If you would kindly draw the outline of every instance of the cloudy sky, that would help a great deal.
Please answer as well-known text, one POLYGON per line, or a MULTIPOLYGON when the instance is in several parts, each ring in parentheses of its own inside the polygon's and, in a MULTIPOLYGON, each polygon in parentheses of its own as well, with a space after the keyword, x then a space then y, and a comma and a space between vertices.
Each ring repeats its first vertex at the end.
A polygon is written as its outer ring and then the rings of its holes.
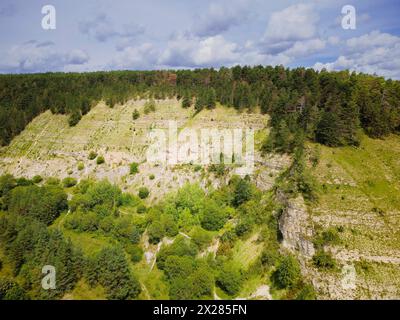
POLYGON ((389 78, 400 79, 400 0, 312 0, 308 1, 224 0, 83 0, 0 0, 0 73, 24 73, 54 71, 81 71, 131 69, 167 69, 213 67, 240 65, 282 65, 290 67, 302 66, 335 70, 348 69, 381 75, 389 78), (42 7, 49 4, 56 8, 56 30, 46 30, 42 29, 42 7), (342 29, 342 9, 343 5, 353 5, 356 10, 356 30, 342 29))

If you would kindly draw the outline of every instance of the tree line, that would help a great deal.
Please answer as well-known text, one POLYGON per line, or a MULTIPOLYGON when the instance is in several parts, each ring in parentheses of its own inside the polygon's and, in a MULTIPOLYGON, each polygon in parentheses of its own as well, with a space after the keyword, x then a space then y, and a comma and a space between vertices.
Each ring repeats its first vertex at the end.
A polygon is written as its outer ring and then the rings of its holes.
POLYGON ((129 99, 162 99, 176 97, 182 100, 182 107, 194 106, 198 112, 204 108, 214 108, 218 103, 240 110, 260 108, 262 113, 270 113, 273 132, 266 148, 274 148, 284 152, 292 150, 299 131, 309 139, 331 146, 357 145, 359 141, 358 134, 360 127, 371 137, 379 138, 400 131, 400 82, 370 75, 351 73, 347 71, 336 72, 318 71, 303 68, 289 69, 279 66, 264 66, 246 67, 237 66, 232 68, 158 71, 123 71, 80 73, 55 73, 20 75, 0 75, 0 145, 7 145, 35 116, 49 109, 54 113, 69 115, 69 125, 74 126, 98 101, 103 100, 111 107, 125 102, 129 99))

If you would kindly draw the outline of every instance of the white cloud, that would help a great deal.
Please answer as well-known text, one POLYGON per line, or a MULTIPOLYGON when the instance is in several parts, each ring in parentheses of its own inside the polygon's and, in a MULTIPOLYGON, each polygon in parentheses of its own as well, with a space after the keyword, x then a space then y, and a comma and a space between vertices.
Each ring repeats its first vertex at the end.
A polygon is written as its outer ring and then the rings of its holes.
POLYGON ((134 47, 130 46, 125 48, 122 51, 118 52, 112 61, 108 65, 107 69, 152 69, 156 67, 158 52, 155 48, 151 43, 145 43, 134 47))
POLYGON ((90 19, 83 21, 79 24, 79 29, 82 33, 87 35, 101 42, 107 41, 113 38, 118 38, 120 42, 119 46, 127 45, 134 39, 139 35, 144 33, 145 29, 143 26, 133 23, 123 25, 118 29, 105 13, 101 13, 96 16, 92 19, 90 19))
POLYGON ((375 30, 365 35, 347 40, 347 48, 353 51, 357 51, 366 50, 379 47, 390 47, 399 42, 399 37, 386 33, 381 33, 375 30))
POLYGON ((310 4, 297 4, 286 8, 283 10, 272 14, 268 23, 264 36, 264 40, 268 42, 276 42, 293 41, 309 39, 316 35, 317 26, 316 26, 319 19, 319 15, 314 10, 313 6, 310 4))
POLYGON ((237 50, 238 48, 237 44, 225 40, 223 36, 219 35, 205 38, 204 39, 189 35, 179 34, 168 42, 166 50, 160 55, 159 64, 173 67, 178 66, 194 67, 211 66, 219 66, 231 63, 239 58, 237 50))
POLYGON ((89 61, 89 57, 87 53, 78 49, 65 52, 61 52, 57 50, 54 43, 49 41, 43 42, 39 42, 32 40, 19 45, 15 45, 7 52, 3 54, 1 58, 0 71, 5 72, 32 72, 55 71, 63 71, 66 66, 71 65, 81 65, 86 63, 89 61))
POLYGON ((318 38, 314 38, 316 39, 312 39, 303 41, 296 41, 291 48, 287 49, 282 53, 286 55, 293 58, 296 57, 301 57, 315 53, 325 49, 326 45, 326 42, 318 38))
POLYGON ((249 14, 248 5, 248 1, 242 0, 238 0, 221 3, 211 3, 206 14, 195 18, 196 21, 191 31, 196 35, 203 37, 219 35, 233 27, 245 22, 248 18, 249 14))
POLYGON ((315 69, 320 70, 324 68, 330 71, 348 69, 354 71, 380 75, 386 77, 396 79, 400 79, 400 37, 395 36, 377 31, 373 31, 373 32, 347 40, 345 48, 342 49, 343 53, 334 61, 326 63, 317 62, 314 66, 315 69))

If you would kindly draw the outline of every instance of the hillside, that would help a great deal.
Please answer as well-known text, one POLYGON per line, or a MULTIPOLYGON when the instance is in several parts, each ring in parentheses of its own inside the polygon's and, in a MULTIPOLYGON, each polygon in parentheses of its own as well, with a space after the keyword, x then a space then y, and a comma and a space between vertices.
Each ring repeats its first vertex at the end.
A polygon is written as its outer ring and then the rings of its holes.
MULTIPOLYGON (((119 185, 123 190, 134 192, 143 185, 152 190, 151 198, 161 198, 164 194, 181 187, 186 183, 198 182, 203 185, 211 184, 217 187, 218 183, 213 174, 196 169, 194 165, 166 166, 158 166, 146 163, 146 152, 148 145, 148 134, 151 128, 168 128, 168 120, 176 121, 180 131, 186 128, 193 128, 197 130, 208 128, 226 129, 233 128, 253 128, 256 132, 255 137, 258 147, 267 134, 268 116, 257 113, 240 113, 230 108, 219 107, 213 110, 204 109, 198 114, 193 108, 183 109, 177 100, 158 100, 156 112, 143 114, 144 100, 130 101, 123 105, 110 108, 103 103, 99 104, 84 116, 76 127, 69 127, 67 116, 51 114, 50 110, 35 118, 19 136, 14 139, 10 145, 0 150, 0 174, 8 172, 16 176, 31 178, 38 174, 44 177, 56 176, 61 179, 70 176, 78 179, 90 177, 100 180, 104 178, 119 185), (100 166, 87 158, 91 150, 105 157, 105 163, 100 166), (129 174, 129 167, 132 162, 139 163, 139 174, 133 176, 129 174), (132 113, 136 108, 141 114, 140 118, 132 121, 132 113), (77 169, 81 162, 85 167, 81 170, 77 169), (148 179, 153 174, 155 179, 148 179)), ((289 163, 289 158, 271 154, 261 159, 260 152, 256 150, 255 158, 256 162, 255 172, 260 178, 256 181, 262 189, 270 188, 279 171, 289 163)))
MULTIPOLYGON (((117 208, 120 216, 114 223, 118 225, 120 219, 128 219, 142 231, 138 245, 143 256, 129 266, 139 280, 141 288, 140 299, 162 299, 175 297, 157 259, 163 250, 175 243, 196 241, 200 230, 205 233, 198 244, 197 260, 214 259, 225 265, 226 256, 236 269, 241 271, 244 279, 239 289, 229 293, 216 286, 210 294, 215 299, 237 298, 258 299, 290 299, 302 294, 309 298, 306 293, 296 293, 297 288, 285 289, 279 288, 273 277, 277 262, 271 262, 273 267, 262 267, 279 250, 279 255, 291 253, 300 261, 302 276, 313 284, 318 299, 376 299, 400 297, 400 235, 399 231, 400 215, 400 138, 394 135, 382 140, 372 139, 362 134, 361 146, 332 148, 311 143, 306 143, 307 167, 316 182, 317 201, 304 201, 300 194, 293 197, 274 195, 272 189, 277 179, 291 163, 291 156, 273 153, 262 154, 260 148, 268 133, 268 117, 257 112, 247 113, 220 106, 212 110, 205 109, 198 113, 192 108, 182 109, 178 100, 157 100, 155 112, 143 113, 145 101, 131 101, 111 108, 101 102, 80 120, 77 126, 69 127, 67 116, 54 115, 47 111, 36 118, 9 145, 1 149, 0 172, 31 179, 38 175, 46 179, 72 177, 83 183, 87 177, 97 181, 105 179, 117 184, 123 191, 136 195, 140 187, 147 187, 150 193, 146 200, 132 200, 117 208), (179 130, 186 128, 241 128, 252 127, 255 131, 255 169, 251 177, 257 202, 231 208, 230 218, 224 226, 212 231, 205 231, 201 228, 182 225, 175 232, 166 234, 156 241, 149 239, 149 231, 157 220, 165 218, 165 213, 141 213, 141 206, 151 207, 164 202, 178 201, 181 196, 202 197, 194 187, 197 183, 218 202, 232 192, 226 184, 237 172, 238 166, 227 166, 221 175, 209 168, 192 165, 158 165, 146 162, 145 152, 148 146, 147 134, 152 127, 166 127, 166 119, 178 121, 179 130), (226 242, 227 235, 254 214, 247 232, 226 242), (105 157, 102 165, 88 158, 92 151, 105 157), (278 222, 282 238, 279 245, 271 233, 278 222), (345 270, 356 271, 350 280, 350 286, 344 286, 345 270), (137 174, 130 174, 131 162, 139 163, 137 174), (132 120, 132 112, 137 109, 141 115, 138 120, 132 120), (257 224, 257 205, 264 216, 257 224)), ((76 213, 64 212, 49 229, 59 230, 89 257, 114 244, 117 238, 104 231, 86 232, 71 226, 81 213, 79 209, 76 213)), ((75 284, 73 291, 65 292, 64 299, 100 299, 108 297, 102 284, 92 287, 84 277, 75 284)), ((3 261, 2 276, 12 275, 4 247, 0 255, 3 261)), ((76 197, 80 189, 65 188, 69 199, 76 197)), ((129 244, 124 244, 127 256, 132 249, 129 244)))

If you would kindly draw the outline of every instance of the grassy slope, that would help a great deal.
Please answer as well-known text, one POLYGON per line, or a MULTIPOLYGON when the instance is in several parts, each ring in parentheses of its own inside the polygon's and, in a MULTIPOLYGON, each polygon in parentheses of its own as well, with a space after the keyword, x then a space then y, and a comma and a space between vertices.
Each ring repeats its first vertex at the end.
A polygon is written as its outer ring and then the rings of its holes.
POLYGON ((338 227, 343 227, 344 231, 339 234, 342 242, 336 249, 340 265, 354 261, 357 272, 359 286, 355 297, 400 297, 400 229, 400 136, 391 136, 383 140, 376 140, 363 136, 360 148, 347 147, 331 149, 323 146, 309 145, 310 149, 320 148, 320 160, 318 165, 312 169, 313 174, 318 180, 320 184, 319 199, 318 203, 311 205, 310 210, 314 226, 324 229, 331 226, 338 227))

